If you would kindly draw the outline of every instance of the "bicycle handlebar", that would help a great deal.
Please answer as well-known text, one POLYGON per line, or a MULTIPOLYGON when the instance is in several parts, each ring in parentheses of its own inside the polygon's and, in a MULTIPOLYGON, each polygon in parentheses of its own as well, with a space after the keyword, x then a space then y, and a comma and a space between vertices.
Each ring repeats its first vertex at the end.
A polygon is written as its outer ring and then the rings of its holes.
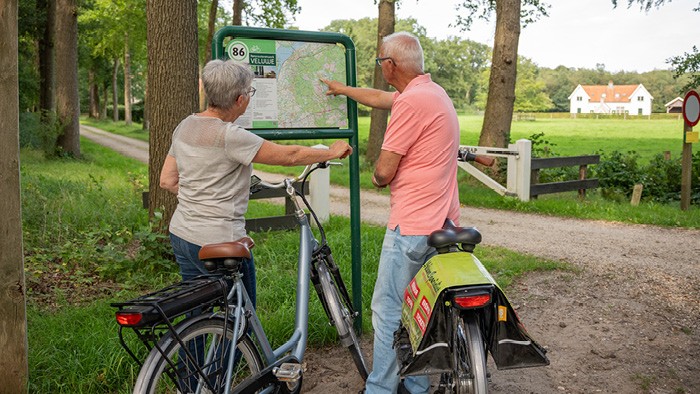
POLYGON ((316 163, 306 165, 303 171, 297 176, 293 178, 286 178, 279 182, 274 183, 268 182, 256 177, 258 181, 256 182, 251 181, 251 190, 255 187, 262 188, 276 189, 287 188, 287 182, 292 183, 299 181, 306 177, 310 172, 317 168, 326 168, 332 165, 343 165, 339 162, 335 162, 327 161, 326 162, 316 163))

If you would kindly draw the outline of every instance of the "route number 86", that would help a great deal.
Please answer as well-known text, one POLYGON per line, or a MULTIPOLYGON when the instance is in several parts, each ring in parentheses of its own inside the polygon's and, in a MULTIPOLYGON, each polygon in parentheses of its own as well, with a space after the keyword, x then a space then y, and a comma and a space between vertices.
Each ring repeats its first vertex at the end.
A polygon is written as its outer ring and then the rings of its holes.
POLYGON ((248 46, 243 43, 239 41, 235 41, 230 44, 228 48, 228 54, 229 58, 235 61, 243 61, 247 60, 248 56, 248 46))

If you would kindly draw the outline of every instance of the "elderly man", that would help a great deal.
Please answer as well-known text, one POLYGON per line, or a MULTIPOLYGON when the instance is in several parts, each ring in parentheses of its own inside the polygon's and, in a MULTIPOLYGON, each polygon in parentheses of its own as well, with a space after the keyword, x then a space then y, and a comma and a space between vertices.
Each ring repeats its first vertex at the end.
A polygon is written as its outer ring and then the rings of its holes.
POLYGON ((373 108, 391 109, 392 113, 373 176, 372 183, 379 188, 389 186, 391 191, 390 215, 381 253, 379 267, 372 302, 374 337, 373 369, 366 383, 366 393, 395 393, 399 390, 414 393, 428 393, 429 381, 425 376, 406 378, 400 388, 399 368, 393 348, 393 334, 399 327, 404 289, 423 264, 437 252, 427 245, 428 234, 440 228, 448 217, 458 224, 459 212, 458 188, 456 179, 459 138, 459 125, 457 115, 452 102, 442 87, 432 81, 429 74, 424 73, 423 51, 418 39, 410 33, 398 32, 384 38, 377 61, 386 81, 398 91, 390 92, 367 88, 350 87, 336 81, 321 80, 328 85, 327 95, 344 95, 373 108))

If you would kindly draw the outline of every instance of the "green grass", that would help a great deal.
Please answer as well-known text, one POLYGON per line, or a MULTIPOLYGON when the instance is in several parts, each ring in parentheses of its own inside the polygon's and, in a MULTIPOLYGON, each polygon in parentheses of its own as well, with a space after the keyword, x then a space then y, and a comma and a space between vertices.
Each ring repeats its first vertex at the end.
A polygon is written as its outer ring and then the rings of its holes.
MULTIPOLYGON (((632 150, 638 152, 643 159, 647 160, 657 154, 669 151, 674 157, 678 157, 682 149, 683 133, 683 120, 678 118, 653 119, 629 117, 625 118, 575 119, 554 117, 548 118, 546 114, 542 114, 533 121, 513 121, 511 127, 511 141, 515 142, 519 139, 527 139, 534 134, 544 133, 544 138, 553 144, 551 150, 560 156, 571 156, 592 154, 601 150, 607 152, 615 150, 626 152, 632 150)), ((477 145, 483 122, 483 115, 459 115, 461 137, 460 142, 464 145, 477 145)), ((360 141, 366 141, 369 133, 369 117, 363 117, 358 120, 360 141)), ((699 149, 695 145, 694 152, 699 149)))
POLYGON ((89 142, 83 139, 82 144, 83 160, 62 159, 52 160, 45 159, 41 152, 33 150, 21 150, 21 163, 23 203, 23 220, 30 230, 41 231, 39 239, 61 240, 72 235, 71 229, 96 229, 102 226, 119 226, 130 228, 144 223, 141 205, 133 199, 147 186, 147 168, 135 160, 125 158, 111 150, 89 142))
MULTIPOLYGON (((25 265, 29 290, 27 296, 30 392, 55 393, 129 392, 138 371, 136 365, 119 345, 111 302, 124 300, 177 281, 177 265, 171 261, 154 271, 154 267, 129 262, 127 253, 140 226, 148 226, 147 211, 140 207, 141 184, 134 179, 144 179, 147 168, 143 165, 83 140, 84 160, 47 160, 35 151, 24 150, 21 154, 25 245, 25 265), (100 276, 103 265, 121 265, 121 274, 110 280, 100 276)), ((289 334, 294 321, 296 279, 295 270, 299 234, 289 231, 254 233, 258 288, 259 311, 264 326, 274 344, 279 345, 289 334)), ((499 283, 506 288, 514 278, 528 271, 559 269, 570 269, 566 265, 519 254, 499 248, 478 247, 477 254, 499 283)), ((363 325, 365 333, 371 332, 370 304, 384 228, 364 224, 361 228, 362 245, 363 325)), ((350 282, 349 218, 332 217, 326 228, 330 243, 348 286, 350 282)), ((336 334, 328 324, 316 295, 311 293, 309 346, 318 346, 336 341, 336 334)), ((249 217, 280 214, 283 208, 262 202, 252 202, 249 217)), ((126 338, 129 343, 136 344, 132 334, 126 338)))
POLYGON ((122 135, 144 141, 149 142, 149 134, 147 130, 144 130, 142 124, 133 122, 132 125, 126 125, 125 121, 114 122, 110 120, 98 120, 84 116, 80 117, 80 123, 98 128, 103 130, 122 135))

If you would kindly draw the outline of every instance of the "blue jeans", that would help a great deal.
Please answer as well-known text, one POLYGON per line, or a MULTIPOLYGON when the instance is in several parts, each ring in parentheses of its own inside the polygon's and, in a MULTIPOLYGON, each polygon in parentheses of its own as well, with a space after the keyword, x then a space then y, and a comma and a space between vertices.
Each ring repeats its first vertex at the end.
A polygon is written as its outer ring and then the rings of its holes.
MULTIPOLYGON (((395 230, 387 229, 383 242, 378 271, 372 302, 372 320, 374 331, 373 369, 366 382, 366 394, 383 393, 396 393, 400 382, 399 367, 393 345, 394 332, 398 329, 400 322, 404 290, 415 275, 425 262, 436 253, 435 249, 427 245, 428 236, 405 236, 400 234, 398 225, 395 230)), ((404 379, 404 386, 411 394, 428 393, 430 383, 427 376, 411 376, 404 379)))
MULTIPOLYGON (((180 272, 183 280, 188 280, 200 275, 209 274, 209 272, 204 266, 203 262, 198 258, 198 254, 201 247, 182 239, 176 235, 170 234, 171 243, 176 260, 180 268, 180 272)), ((254 259, 251 251, 251 259, 243 259, 241 267, 241 271, 243 275, 242 281, 254 308, 256 305, 256 279, 254 259)))

